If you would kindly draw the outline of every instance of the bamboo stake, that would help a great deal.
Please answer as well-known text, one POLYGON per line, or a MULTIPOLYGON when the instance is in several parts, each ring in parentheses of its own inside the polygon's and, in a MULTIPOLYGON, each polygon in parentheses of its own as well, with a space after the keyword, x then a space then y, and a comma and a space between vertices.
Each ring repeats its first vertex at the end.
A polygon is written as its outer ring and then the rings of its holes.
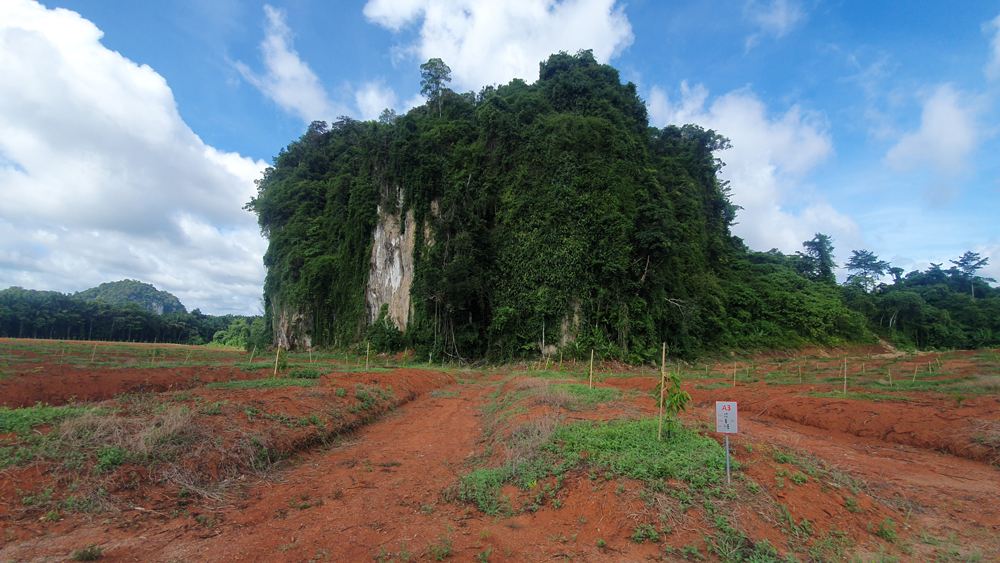
POLYGON ((275 379, 277 375, 278 362, 280 353, 280 346, 279 346, 276 351, 276 357, 275 361, 274 372, 272 378, 273 379, 275 379))
POLYGON ((733 387, 736 387, 736 382, 737 372, 736 363, 734 362, 733 382, 733 387))
POLYGON ((312 363, 313 363, 311 348, 309 351, 309 362, 312 363))
MULTIPOLYGON (((192 351, 189 351, 184 362, 186 364, 191 355, 192 351)), ((117 355, 116 356, 117 358, 117 355)))
POLYGON ((589 369, 589 386, 592 390, 593 384, 593 365, 594 355, 594 351, 592 348, 589 369))
POLYGON ((251 365, 253 358, 254 357, 257 345, 255 344, 249 360, 248 363, 248 367, 251 365))
POLYGON ((154 336, 154 344, 152 352, 151 363, 152 366, 155 361, 156 346, 156 339, 154 336))
POLYGON ((93 363, 96 355, 97 346, 96 342, 94 348, 92 355, 91 364, 93 363))
POLYGON ((845 357, 843 367, 843 392, 846 396, 847 390, 847 360, 845 357))
POLYGON ((891 368, 888 368, 888 377, 890 386, 893 386, 891 374, 891 368))
POLYGON ((665 343, 663 343, 663 349, 661 359, 661 387, 659 401, 659 418, 658 441, 662 441, 662 431, 663 417, 664 399, 665 377, 665 343))
POLYGON ((370 342, 366 342, 366 363, 365 368, 367 372, 369 369, 370 346, 370 342))
POLYGON ((798 366, 798 372, 800 383, 801 385, 802 381, 802 370, 801 366, 798 366))
POLYGON ((915 380, 917 373, 917 366, 914 367, 914 372, 912 381, 915 382, 915 380))
POLYGON ((563 352, 560 348, 560 358, 558 366, 557 370, 561 372, 561 367, 563 360, 563 352))

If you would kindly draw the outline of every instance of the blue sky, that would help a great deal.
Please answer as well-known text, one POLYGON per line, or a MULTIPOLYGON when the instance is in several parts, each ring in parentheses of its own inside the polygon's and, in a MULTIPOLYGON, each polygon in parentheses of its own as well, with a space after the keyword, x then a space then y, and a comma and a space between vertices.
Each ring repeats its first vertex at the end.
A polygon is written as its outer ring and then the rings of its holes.
POLYGON ((969 249, 991 258, 983 274, 1000 279, 1000 172, 997 101, 1000 90, 1000 3, 917 1, 855 2, 776 0, 674 2, 591 0, 448 0, 371 0, 367 2, 134 1, 64 0, 42 5, 30 0, 6 0, 0 4, 0 153, 0 284, 72 292, 122 278, 140 279, 175 294, 189 307, 216 314, 258 312, 264 273, 260 258, 266 248, 252 215, 242 210, 263 168, 314 119, 333 120, 340 114, 370 120, 388 106, 402 113, 420 102, 419 64, 438 56, 452 68, 453 89, 466 91, 518 77, 534 82, 539 62, 553 52, 588 48, 638 86, 654 125, 695 122, 729 136, 734 148, 720 153, 735 202, 743 207, 734 230, 752 249, 794 252, 817 231, 831 235, 841 264, 853 249, 867 249, 907 271, 954 259, 969 249))

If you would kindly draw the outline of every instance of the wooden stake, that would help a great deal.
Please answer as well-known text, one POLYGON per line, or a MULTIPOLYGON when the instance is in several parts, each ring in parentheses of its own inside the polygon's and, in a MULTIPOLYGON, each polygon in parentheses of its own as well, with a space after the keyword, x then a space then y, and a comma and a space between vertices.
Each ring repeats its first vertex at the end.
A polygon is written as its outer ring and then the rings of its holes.
POLYGON ((843 370, 843 392, 846 396, 847 390, 847 361, 845 357, 844 361, 843 370))
POLYGON ((737 371, 736 363, 734 362, 733 382, 733 387, 736 387, 736 383, 737 371))
POLYGON ((866 375, 866 367, 865 362, 862 362, 862 371, 863 375, 866 375))
POLYGON ((589 386, 592 390, 593 384, 593 367, 594 355, 594 351, 592 348, 589 369, 589 386))
POLYGON ((891 368, 888 368, 888 377, 890 386, 893 386, 891 374, 891 368))
POLYGON ((665 343, 664 341, 661 359, 661 388, 659 400, 659 418, 658 441, 662 441, 662 432, 664 400, 665 378, 665 343))
POLYGON ((272 378, 273 379, 275 379, 277 375, 278 361, 280 353, 280 346, 279 346, 276 351, 276 357, 275 361, 274 372, 272 378))
POLYGON ((801 366, 798 366, 798 372, 800 383, 801 385, 802 381, 802 370, 801 366))
POLYGON ((94 348, 92 355, 91 363, 93 363, 96 355, 97 346, 96 342, 94 348))
POLYGON ((250 358, 248 362, 248 369, 251 364, 256 350, 256 343, 251 354, 250 358))
POLYGON ((312 363, 313 363, 311 349, 309 351, 309 362, 312 363))
POLYGON ((563 352, 560 348, 560 358, 558 366, 558 371, 562 372, 561 371, 561 365, 563 361, 563 352))
POLYGON ((369 341, 367 344, 366 342, 366 371, 370 370, 369 369, 370 346, 370 342, 369 341))
POLYGON ((917 374, 917 366, 914 367, 914 372, 912 381, 915 382, 915 378, 917 374))

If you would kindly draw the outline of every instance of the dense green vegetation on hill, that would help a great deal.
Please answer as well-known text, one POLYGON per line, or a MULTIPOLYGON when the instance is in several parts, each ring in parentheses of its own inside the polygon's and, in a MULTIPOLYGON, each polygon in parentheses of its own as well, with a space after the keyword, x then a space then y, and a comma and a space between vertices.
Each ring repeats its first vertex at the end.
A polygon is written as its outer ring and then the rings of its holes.
POLYGON ((861 283, 847 283, 844 289, 844 301, 868 318, 871 329, 880 335, 898 344, 920 348, 952 348, 967 349, 1000 346, 1000 289, 992 288, 985 279, 959 267, 943 270, 940 264, 933 264, 925 272, 913 271, 903 276, 901 270, 894 268, 892 284, 879 284, 870 291, 861 283))
POLYGON ((127 303, 135 303, 147 310, 159 314, 167 314, 177 312, 185 313, 186 309, 176 297, 168 292, 157 290, 153 285, 127 279, 114 282, 102 283, 97 287, 74 293, 74 297, 82 299, 102 301, 111 305, 123 305, 127 303))
MULTIPOLYGON (((642 362, 657 356, 661 341, 675 354, 688 356, 728 348, 792 347, 808 342, 831 345, 873 339, 863 316, 846 308, 835 285, 806 278, 785 261, 750 251, 729 230, 738 210, 717 174, 722 164, 714 154, 729 147, 725 137, 695 125, 649 128, 645 106, 632 84, 621 85, 617 70, 597 63, 588 51, 576 55, 558 54, 540 65, 540 79, 531 86, 519 80, 464 95, 444 88, 430 89, 431 101, 399 117, 387 111, 377 123, 342 119, 329 128, 320 121, 278 155, 258 185, 258 194, 249 204, 267 238, 265 298, 269 322, 288 311, 312 314, 314 344, 327 345, 361 340, 368 330, 364 291, 378 209, 413 213, 416 220, 415 274, 411 293, 414 312, 401 343, 415 348, 420 356, 505 359, 538 353, 540 342, 558 342, 564 325, 576 338, 562 352, 581 355, 593 347, 603 356, 642 362)), ((425 82, 447 80, 447 74, 425 74, 425 82)))

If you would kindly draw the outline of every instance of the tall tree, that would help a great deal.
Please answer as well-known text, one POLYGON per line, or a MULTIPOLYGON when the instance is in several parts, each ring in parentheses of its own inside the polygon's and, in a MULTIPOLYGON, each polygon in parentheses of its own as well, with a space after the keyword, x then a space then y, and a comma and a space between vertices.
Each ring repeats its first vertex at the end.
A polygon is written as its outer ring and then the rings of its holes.
POLYGON ((806 277, 814 281, 835 285, 836 279, 833 271, 837 266, 833 259, 833 239, 827 235, 816 233, 813 239, 802 242, 805 252, 797 252, 804 265, 806 277))
POLYGON ((976 275, 977 271, 988 264, 988 258, 980 258, 980 254, 975 252, 967 251, 960 257, 958 261, 950 260, 970 283, 973 300, 975 297, 975 280, 980 277, 976 275))
POLYGON ((869 293, 874 289, 877 282, 890 268, 890 264, 886 261, 880 260, 871 251, 865 250, 852 250, 852 256, 847 262, 846 266, 850 273, 846 280, 848 284, 857 283, 869 293))
POLYGON ((451 82, 451 69, 439 58, 432 58, 426 63, 420 65, 421 73, 421 94, 428 97, 432 101, 436 100, 439 108, 439 118, 441 115, 441 103, 443 91, 446 89, 445 83, 451 82))

